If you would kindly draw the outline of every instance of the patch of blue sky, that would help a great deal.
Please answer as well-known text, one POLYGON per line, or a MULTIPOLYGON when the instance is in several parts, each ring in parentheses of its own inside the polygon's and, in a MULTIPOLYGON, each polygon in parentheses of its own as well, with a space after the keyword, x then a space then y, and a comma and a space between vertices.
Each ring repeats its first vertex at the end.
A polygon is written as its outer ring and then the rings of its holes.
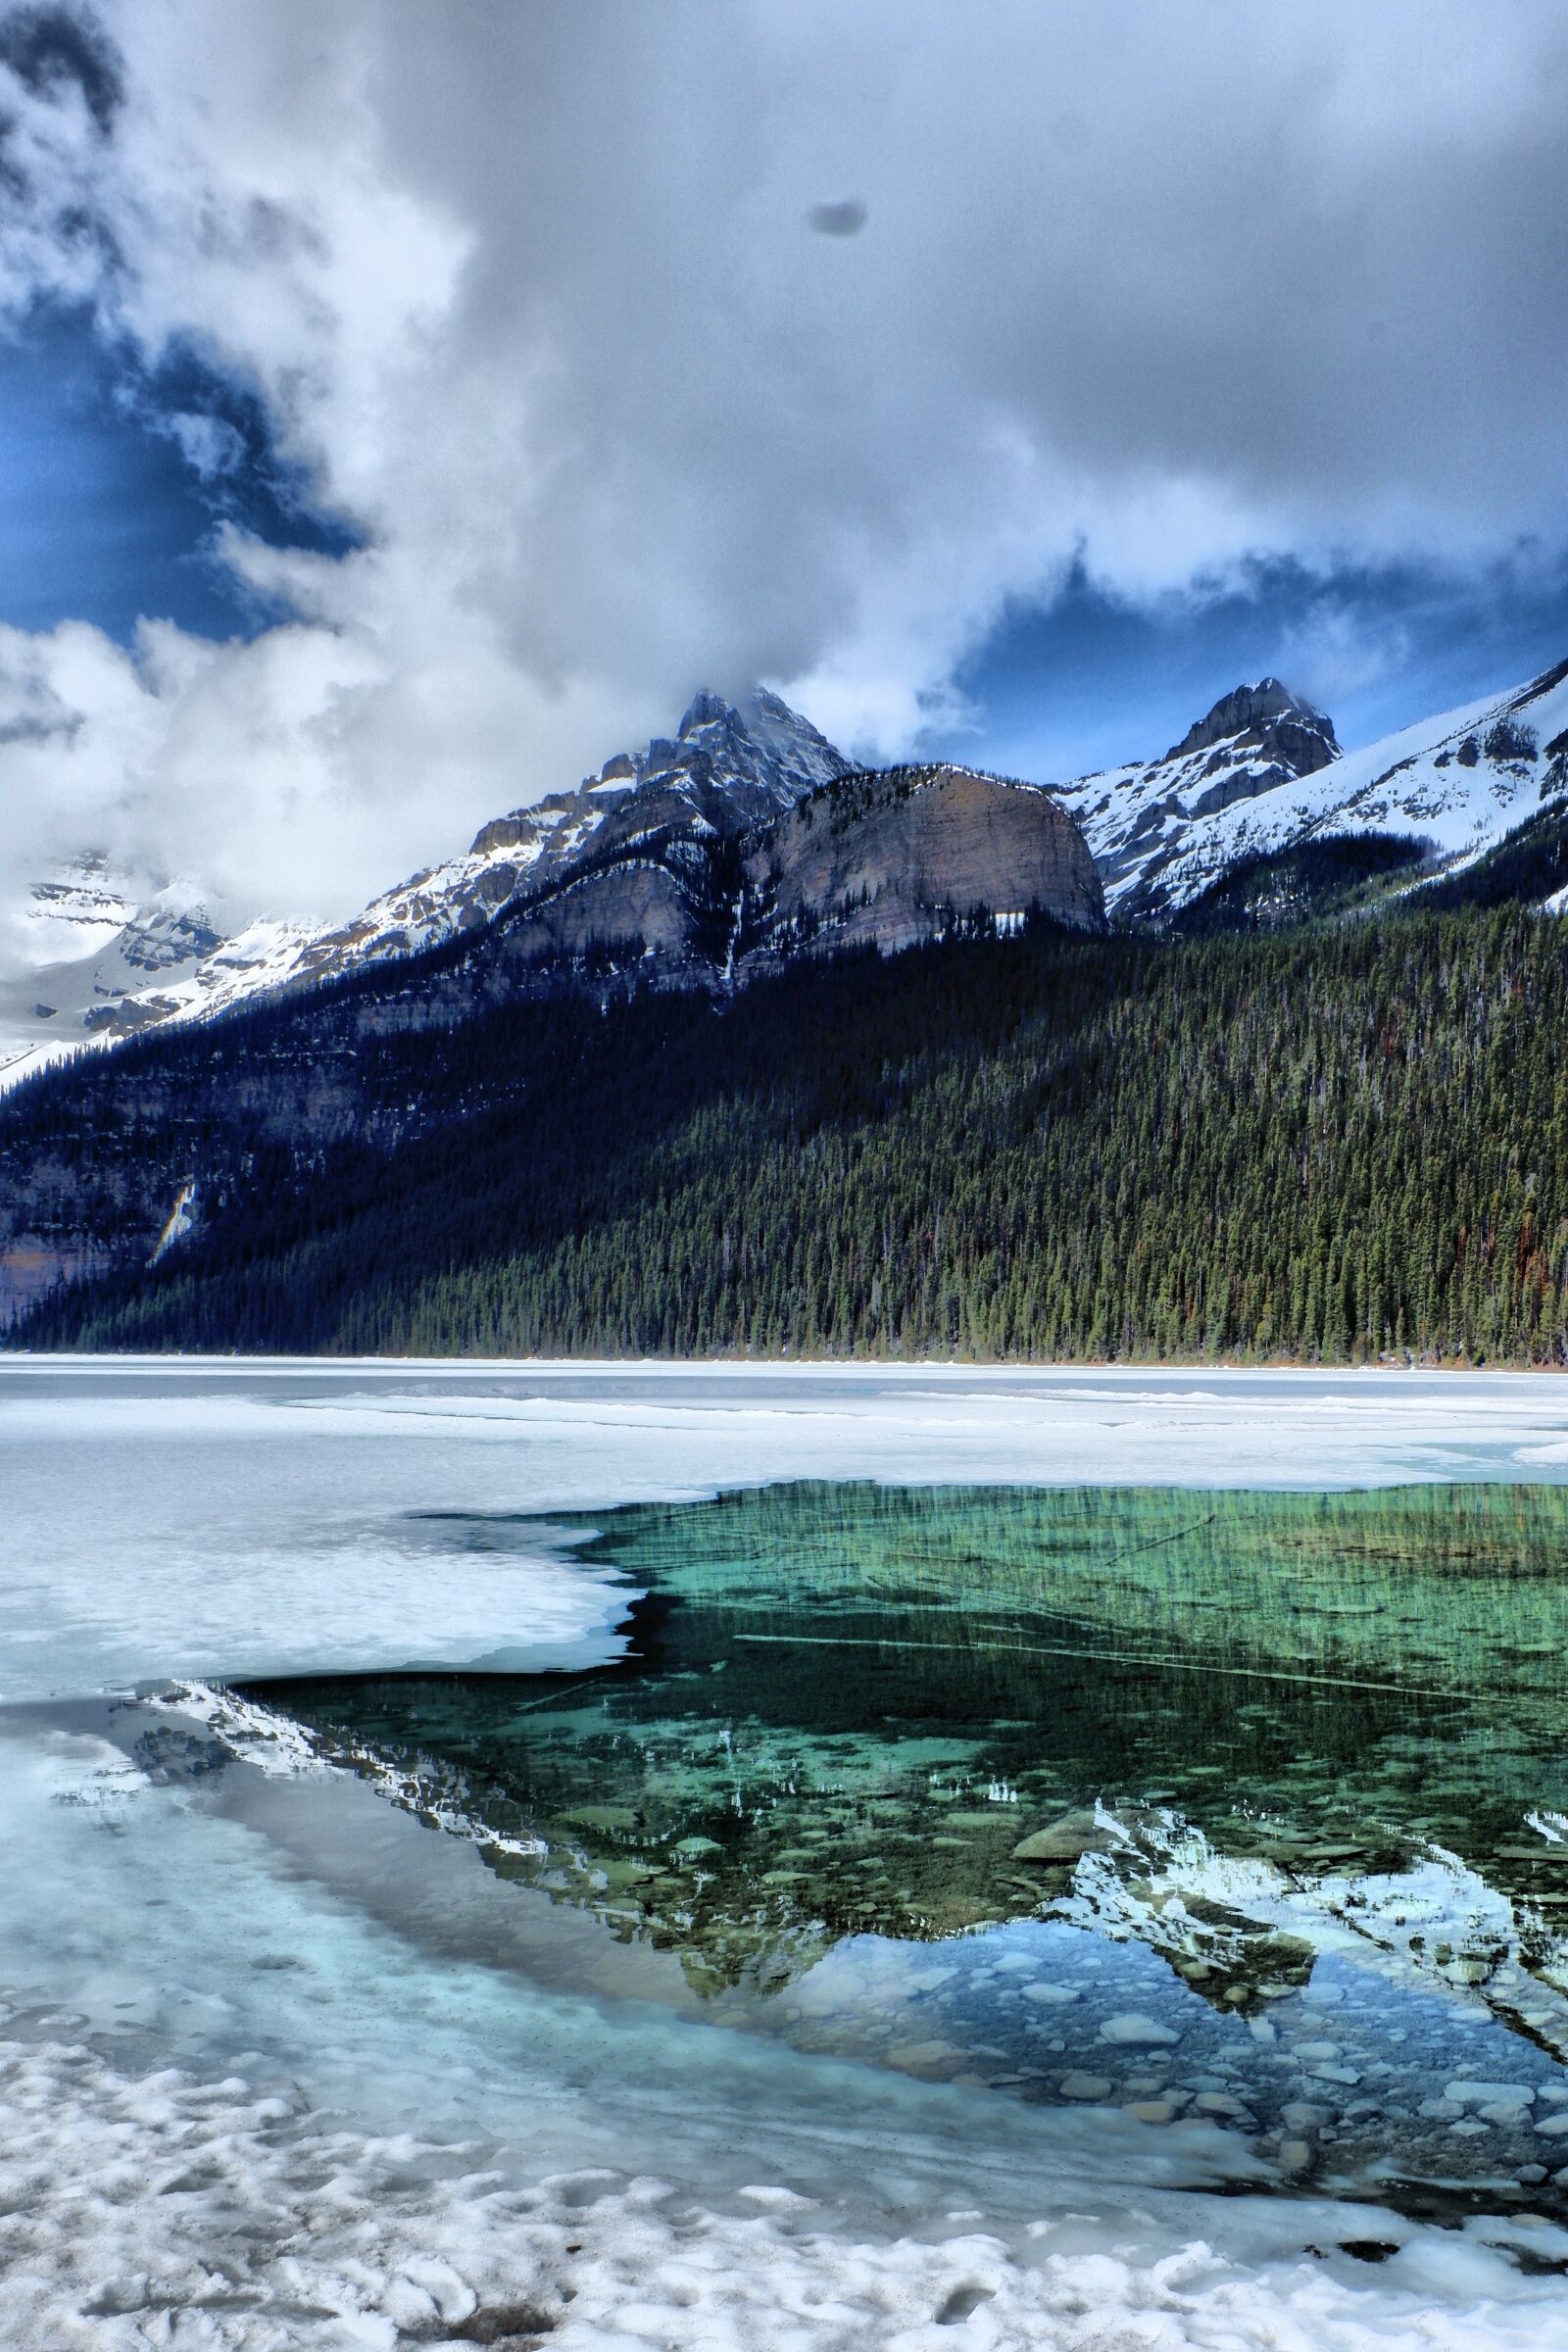
POLYGON ((81 618, 127 643, 140 617, 172 619, 187 630, 217 639, 253 634, 277 615, 236 580, 214 553, 215 532, 225 517, 271 543, 339 551, 353 543, 346 529, 311 510, 302 487, 276 462, 260 403, 189 356, 175 357, 150 377, 113 360, 84 316, 58 313, 36 318, 0 343, 0 621, 31 631, 81 618))
POLYGON ((1003 771, 1054 782, 1163 752, 1234 684, 1273 673, 1329 711, 1345 749, 1353 749, 1429 715, 1525 681, 1568 654, 1568 565, 1549 565, 1526 550, 1519 561, 1459 578, 1420 566, 1347 566, 1327 576, 1293 561, 1256 562, 1222 586, 1140 606, 1105 595, 1079 567, 1052 601, 1013 607, 983 644, 956 681, 976 723, 954 729, 931 749, 1003 771))

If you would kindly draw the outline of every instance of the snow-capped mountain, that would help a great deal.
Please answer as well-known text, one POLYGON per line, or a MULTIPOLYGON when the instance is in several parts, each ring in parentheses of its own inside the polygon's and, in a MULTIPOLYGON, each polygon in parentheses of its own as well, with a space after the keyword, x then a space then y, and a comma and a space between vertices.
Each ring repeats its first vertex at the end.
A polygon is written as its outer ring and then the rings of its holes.
POLYGON ((1271 678, 1229 695, 1161 760, 1103 772, 1059 789, 1060 799, 1082 827, 1101 871, 1109 908, 1124 917, 1156 917, 1189 902, 1238 862, 1312 837, 1376 832, 1407 836, 1427 843, 1446 868, 1476 856, 1522 822, 1543 803, 1568 791, 1568 662, 1524 686, 1426 720, 1350 754, 1341 752, 1328 719, 1271 678))
MULTIPOLYGON (((571 791, 555 793, 486 823, 467 850, 378 896, 352 922, 324 927, 264 916, 225 932, 192 891, 115 873, 100 856, 34 886, 11 978, 0 980, 0 1088, 80 1047, 231 1007, 269 990, 333 978, 484 926, 512 903, 637 865, 643 841, 651 858, 755 833, 792 810, 807 794, 855 772, 851 762, 778 697, 759 688, 736 707, 707 690, 696 695, 674 736, 614 757, 571 791)), ((1568 788, 1568 662, 1524 686, 1423 722, 1352 753, 1341 751, 1330 719, 1272 677, 1234 689, 1163 756, 1048 789, 1085 834, 1112 915, 1159 922, 1243 861, 1314 837, 1388 832, 1425 844, 1447 871, 1477 856, 1568 788)))
POLYGON ((852 765, 808 720, 760 687, 738 708, 706 689, 693 698, 674 739, 654 738, 642 753, 616 755, 571 792, 554 794, 485 824, 466 854, 420 873, 371 903, 355 921, 305 942, 288 978, 323 979, 387 956, 411 953, 488 922, 520 891, 540 890, 613 850, 623 851, 640 836, 674 826, 710 836, 736 836, 791 808, 804 794, 850 771, 852 765))
POLYGON ((193 889, 118 871, 102 854, 78 858, 55 876, 33 884, 14 930, 9 971, 0 981, 0 1088, 89 1044, 104 1043, 149 1025, 223 1005, 286 976, 311 932, 307 924, 260 920, 226 938, 193 889))
POLYGON ((59 876, 34 885, 23 915, 24 956, 29 966, 42 967, 88 958, 110 948, 137 915, 136 885, 129 878, 112 872, 106 857, 90 854, 74 860, 59 876))
POLYGON ((694 697, 673 739, 656 738, 640 753, 616 755, 572 791, 550 796, 485 824, 466 853, 421 872, 376 898, 350 923, 318 928, 286 918, 259 917, 225 937, 193 896, 112 871, 103 857, 84 857, 61 875, 34 885, 24 916, 20 974, 0 982, 0 1088, 72 1052, 155 1025, 220 1011, 276 987, 330 979, 381 958, 414 953, 487 922, 520 891, 542 888, 611 850, 625 851, 641 833, 682 828, 710 836, 736 836, 789 809, 803 794, 850 771, 852 764, 806 719, 768 691, 758 687, 737 707, 706 689, 694 697))

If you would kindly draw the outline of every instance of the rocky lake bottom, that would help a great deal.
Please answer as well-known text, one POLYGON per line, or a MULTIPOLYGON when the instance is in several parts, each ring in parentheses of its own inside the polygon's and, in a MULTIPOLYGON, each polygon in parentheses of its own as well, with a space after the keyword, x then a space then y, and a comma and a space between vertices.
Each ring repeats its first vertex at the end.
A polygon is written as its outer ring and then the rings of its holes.
MULTIPOLYGON (((244 1694, 427 1820, 459 1825, 498 1877, 600 1923, 594 1979, 740 2030, 1028 2101, 1108 2107, 1173 2132, 1208 2120, 1242 2135, 1266 2176, 1434 2213, 1568 2201, 1568 1764, 1560 1733, 1568 1669, 1568 1498, 1554 1489, 1429 1488, 1335 1496, 894 1489, 810 1484, 614 1514, 590 1533, 462 1513, 425 1522, 433 1547, 535 1547, 546 1531, 638 1587, 629 1653, 584 1677, 370 1677, 252 1685, 244 1694)), ((268 1736, 265 1714, 241 1712, 237 1744, 268 1736)), ((582 1937, 565 1936, 559 1967, 581 1972, 582 1937)), ((540 1932, 530 1965, 551 1974, 550 1936, 540 1932)))

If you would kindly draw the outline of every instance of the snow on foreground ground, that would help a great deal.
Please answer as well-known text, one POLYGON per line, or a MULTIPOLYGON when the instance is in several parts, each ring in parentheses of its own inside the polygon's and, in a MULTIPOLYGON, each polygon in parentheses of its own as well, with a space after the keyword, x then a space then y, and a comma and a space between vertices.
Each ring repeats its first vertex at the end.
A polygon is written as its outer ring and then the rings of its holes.
MULTIPOLYGON (((1060 2115, 803 2053, 623 2001, 608 2008, 421 1945, 263 1832, 135 1764, 93 1705, 13 1706, 0 1744, 8 1893, 0 1933, 0 2345, 22 2348, 325 2348, 540 2343, 563 2352, 745 2347, 751 2352, 949 2352, 949 2347, 1073 2347, 1075 2352, 1350 2352, 1568 2347, 1567 2235, 1523 2214, 1438 2232, 1381 2211, 1164 2185, 1248 2161, 1212 2130, 1176 2143, 1111 2115, 1060 2115), (1372 2237, 1396 2250, 1371 2265, 1343 2249, 1372 2237)), ((12 1366, 0 1373, 0 1476, 8 1532, 0 1577, 0 1694, 11 1700, 201 1670, 606 1654, 624 1593, 546 1553, 430 1551, 411 1512, 559 1509, 793 1475, 1312 1485, 1568 1473, 1568 1390, 1549 1380, 734 1372, 12 1366)), ((454 1839, 436 1850, 473 1873, 478 1860, 454 1839)), ((330 1800, 387 1809, 355 1784, 330 1800)))
POLYGON ((13 1883, 28 1891, 0 1924, 7 2013, 0 2040, 0 2341, 20 2352, 194 2347, 259 2352, 540 2343, 564 2352, 842 2352, 1072 2347, 1078 2352, 1362 2352, 1375 2345, 1471 2352, 1568 2345, 1561 2278, 1520 2271, 1504 2249, 1563 2262, 1568 2233, 1520 2217, 1441 2234, 1366 2208, 1163 2190, 1164 2150, 1141 2151, 1123 2118, 1025 2114, 985 2093, 921 2085, 662 2017, 618 2020, 479 1968, 439 1967, 130 1766, 120 1748, 79 1728, 18 1740, 1 1741, 13 1883), (1374 2269, 1343 2250, 1371 2236, 1397 2250, 1374 2269))

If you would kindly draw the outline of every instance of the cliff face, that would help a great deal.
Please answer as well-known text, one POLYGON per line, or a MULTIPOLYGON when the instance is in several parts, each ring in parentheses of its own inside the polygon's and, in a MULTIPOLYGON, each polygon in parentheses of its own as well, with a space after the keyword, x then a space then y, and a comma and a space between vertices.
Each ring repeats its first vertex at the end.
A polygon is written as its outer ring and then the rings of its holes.
POLYGON ((516 902, 478 950, 517 985, 545 992, 575 985, 613 990, 635 981, 664 987, 727 988, 806 955, 871 946, 887 954, 944 936, 977 918, 1010 930, 1036 911, 1074 928, 1098 932, 1106 927, 1102 885, 1084 838, 1055 794, 943 763, 853 774, 818 786, 782 814, 745 831, 723 827, 685 808, 645 804, 647 822, 622 839, 609 833, 592 864, 516 902))
POLYGON ((776 956, 801 945, 823 949, 870 944, 890 953, 937 936, 956 918, 985 913, 1006 923, 1036 909, 1075 928, 1100 931, 1105 922, 1102 887, 1083 836, 1052 794, 943 763, 852 777, 808 795, 751 849, 745 863, 761 921, 759 951, 776 956))
POLYGON ((705 986, 714 975, 700 947, 705 895, 702 872, 671 857, 667 845, 663 855, 630 855, 560 885, 533 901, 510 923, 504 940, 507 962, 532 969, 544 983, 568 984, 574 971, 591 980, 597 963, 607 958, 617 968, 638 967, 640 976, 666 986, 705 986))

